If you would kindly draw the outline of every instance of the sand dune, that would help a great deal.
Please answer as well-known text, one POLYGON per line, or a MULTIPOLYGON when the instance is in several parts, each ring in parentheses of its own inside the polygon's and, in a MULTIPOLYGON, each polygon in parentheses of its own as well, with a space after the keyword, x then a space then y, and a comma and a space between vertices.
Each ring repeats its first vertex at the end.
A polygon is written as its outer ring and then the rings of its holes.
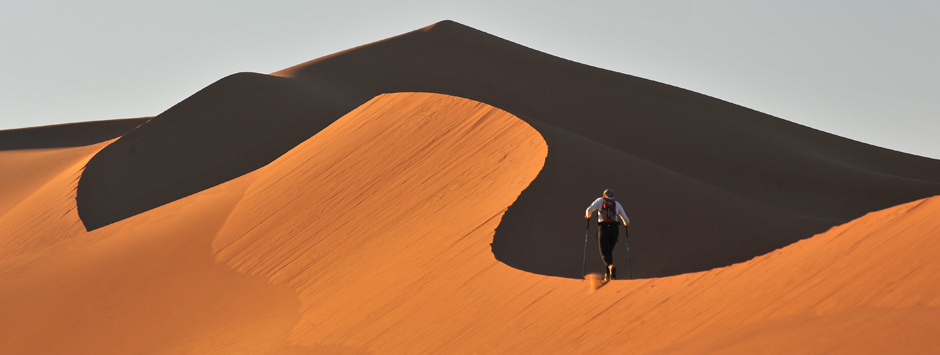
MULTIPOLYGON (((503 218, 494 240, 494 255, 508 265, 538 274, 580 278, 581 251, 578 213, 605 188, 614 188, 636 223, 630 230, 637 253, 636 274, 645 277, 673 275, 743 262, 867 213, 940 193, 940 162, 862 144, 818 131, 682 89, 553 57, 447 20, 413 32, 325 57, 269 75, 241 73, 220 80, 109 145, 89 162, 78 188, 78 211, 87 229, 92 230, 217 185, 263 166, 378 94, 397 92, 434 92, 472 99, 508 111, 538 130, 550 147, 544 169, 503 218)), ((603 267, 597 261, 588 266, 593 272, 603 267)))
MULTIPOLYGON (((931 353, 940 352, 940 261, 940 218, 940 162, 853 142, 680 89, 555 58, 446 20, 421 30, 326 57, 270 75, 242 73, 221 80, 150 120, 58 126, 54 131, 93 132, 71 143, 29 142, 48 128, 0 132, 13 146, 0 152, 0 321, 0 353, 30 354, 177 353, 377 354, 398 353, 931 353), (579 278, 584 207, 605 187, 615 188, 634 222, 630 229, 634 273, 645 279, 613 281, 594 291, 579 278)), ((592 251, 590 269, 600 267, 592 251)))

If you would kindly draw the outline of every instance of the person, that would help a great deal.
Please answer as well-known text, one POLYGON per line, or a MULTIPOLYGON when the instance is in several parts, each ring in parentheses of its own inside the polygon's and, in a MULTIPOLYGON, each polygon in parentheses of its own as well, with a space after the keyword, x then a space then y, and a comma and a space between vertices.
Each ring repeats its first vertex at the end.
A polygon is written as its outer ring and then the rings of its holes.
POLYGON ((607 281, 616 278, 616 268, 613 263, 613 249, 618 240, 619 232, 619 225, 622 223, 626 228, 629 224, 629 219, 625 213, 621 204, 615 199, 614 192, 608 188, 603 191, 603 197, 597 198, 586 210, 585 215, 585 219, 590 219, 594 212, 598 212, 598 231, 597 236, 601 257, 607 268, 604 280, 607 281))

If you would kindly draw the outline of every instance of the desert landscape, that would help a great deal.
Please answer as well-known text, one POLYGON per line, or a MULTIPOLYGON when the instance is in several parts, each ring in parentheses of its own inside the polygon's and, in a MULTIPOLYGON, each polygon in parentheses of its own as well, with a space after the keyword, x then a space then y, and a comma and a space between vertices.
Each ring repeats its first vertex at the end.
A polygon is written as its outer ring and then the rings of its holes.
MULTIPOLYGON (((0 320, 0 354, 493 354, 940 353, 940 198, 940 162, 846 139, 687 90, 554 57, 451 21, 444 22, 267 74, 239 73, 223 78, 155 116, 0 131, 0 320), (606 188, 613 188, 630 217, 631 279, 616 279, 600 287, 582 279, 584 208, 606 188)), ((588 246, 587 273, 603 270, 595 242, 588 246)), ((627 259, 622 237, 613 259, 619 264, 627 259)))

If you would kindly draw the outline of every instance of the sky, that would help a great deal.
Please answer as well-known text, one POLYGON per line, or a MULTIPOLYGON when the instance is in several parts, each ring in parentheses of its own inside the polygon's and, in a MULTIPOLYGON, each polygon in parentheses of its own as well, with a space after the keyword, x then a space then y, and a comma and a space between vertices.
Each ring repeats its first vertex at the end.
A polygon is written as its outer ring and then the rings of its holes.
POLYGON ((448 19, 555 56, 688 89, 833 134, 898 151, 940 159, 940 2, 933 0, 879 1, 613 1, 409 0, 387 1, 265 1, 221 0, 86 1, 6 0, 0 3, 0 129, 156 115, 217 80, 237 72, 269 73, 346 49, 391 37, 448 19))

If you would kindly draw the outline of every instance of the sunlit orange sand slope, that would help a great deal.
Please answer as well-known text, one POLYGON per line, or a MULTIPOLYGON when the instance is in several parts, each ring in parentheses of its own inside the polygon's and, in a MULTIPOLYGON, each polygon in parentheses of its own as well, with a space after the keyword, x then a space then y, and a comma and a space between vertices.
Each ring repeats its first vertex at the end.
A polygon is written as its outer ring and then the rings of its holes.
MULTIPOLYGON (((355 110, 267 166, 241 178, 91 232, 84 232, 74 207, 74 189, 83 165, 103 144, 73 149, 4 152, 11 169, 32 168, 28 158, 43 154, 53 156, 29 178, 13 181, 36 192, 26 193, 0 220, 3 280, 0 348, 16 353, 116 353, 197 351, 242 352, 287 351, 288 345, 342 344, 331 331, 346 325, 377 327, 355 332, 361 337, 383 328, 407 329, 382 323, 375 313, 389 306, 381 297, 400 298, 423 290, 448 298, 439 280, 433 288, 426 282, 458 274, 472 278, 477 263, 496 263, 487 244, 503 212, 540 170, 548 149, 536 130, 505 112, 474 101, 434 94, 396 94, 381 96, 355 110)), ((425 325, 420 315, 412 321, 425 325)))
POLYGON ((934 353, 940 350, 940 279, 940 198, 930 198, 872 213, 850 223, 747 262, 714 270, 659 279, 615 281, 591 293, 587 282, 523 272, 495 260, 489 245, 505 210, 541 170, 549 147, 532 127, 504 111, 474 101, 436 94, 402 93, 376 97, 261 169, 182 199, 86 233, 74 208, 74 191, 82 165, 106 143, 83 147, 1 152, 4 172, 21 171, 20 177, 4 181, 0 191, 23 191, 4 201, 0 224, 0 352, 13 354, 190 353, 378 354, 397 353, 801 353, 934 353))

